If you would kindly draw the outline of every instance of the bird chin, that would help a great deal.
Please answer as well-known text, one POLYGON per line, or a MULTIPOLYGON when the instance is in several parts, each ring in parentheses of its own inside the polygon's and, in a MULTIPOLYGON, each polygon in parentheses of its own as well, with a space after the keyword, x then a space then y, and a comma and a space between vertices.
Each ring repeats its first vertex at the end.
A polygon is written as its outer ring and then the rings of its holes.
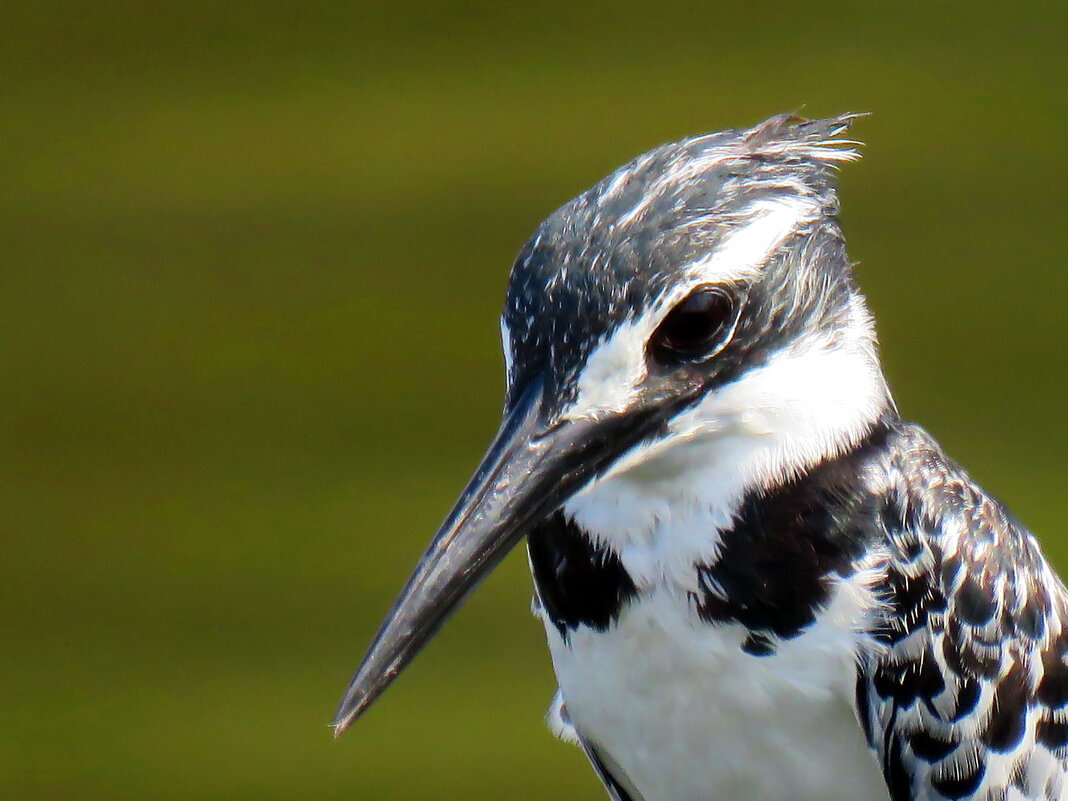
POLYGON ((695 467, 707 467, 724 444, 734 437, 745 438, 764 436, 768 431, 746 425, 742 422, 707 421, 685 431, 673 433, 662 439, 637 445, 621 457, 595 484, 611 480, 621 480, 653 489, 661 484, 666 493, 678 485, 679 479, 692 474, 695 467))

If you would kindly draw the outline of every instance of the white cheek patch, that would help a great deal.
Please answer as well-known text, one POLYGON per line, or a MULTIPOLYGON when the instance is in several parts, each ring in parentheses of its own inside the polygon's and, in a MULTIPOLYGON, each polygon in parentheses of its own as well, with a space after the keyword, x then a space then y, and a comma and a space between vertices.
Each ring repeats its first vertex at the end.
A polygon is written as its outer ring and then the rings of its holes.
POLYGON ((731 527, 735 513, 748 491, 778 486, 822 460, 840 454, 857 442, 890 401, 876 357, 867 318, 854 315, 852 334, 836 344, 821 336, 798 342, 772 357, 768 362, 707 396, 700 404, 672 419, 667 437, 629 450, 610 470, 569 501, 564 509, 580 526, 619 554, 637 583, 654 584, 665 581, 691 589, 694 561, 714 562, 721 532, 731 527))
MULTIPOLYGON (((837 454, 860 437, 885 406, 886 393, 880 371, 871 354, 814 343, 802 343, 775 356, 768 363, 706 398, 701 404, 672 421, 671 436, 684 441, 729 438, 740 439, 756 445, 738 467, 745 475, 749 486, 774 486, 823 458, 837 454)), ((671 448, 670 439, 663 447, 671 448)))
POLYGON ((791 234, 818 217, 820 209, 809 199, 799 197, 774 200, 762 200, 751 205, 740 215, 751 221, 728 233, 709 255, 683 269, 687 278, 640 318, 623 322, 590 353, 580 377, 576 399, 564 413, 564 418, 576 418, 598 413, 625 410, 634 398, 646 376, 645 353, 646 343, 669 310, 698 285, 706 283, 721 284, 752 278, 791 234))

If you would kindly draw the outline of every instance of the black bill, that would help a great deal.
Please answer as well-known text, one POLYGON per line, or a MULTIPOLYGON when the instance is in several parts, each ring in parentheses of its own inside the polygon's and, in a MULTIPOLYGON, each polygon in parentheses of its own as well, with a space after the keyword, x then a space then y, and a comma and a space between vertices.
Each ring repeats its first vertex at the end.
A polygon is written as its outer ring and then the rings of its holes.
POLYGON ((533 383, 510 409, 475 474, 429 546, 384 621, 348 687, 332 722, 336 737, 343 732, 389 685, 472 589, 526 533, 531 525, 551 513, 632 445, 647 436, 661 418, 654 410, 617 414, 545 424, 542 412, 543 390, 540 382, 533 383))

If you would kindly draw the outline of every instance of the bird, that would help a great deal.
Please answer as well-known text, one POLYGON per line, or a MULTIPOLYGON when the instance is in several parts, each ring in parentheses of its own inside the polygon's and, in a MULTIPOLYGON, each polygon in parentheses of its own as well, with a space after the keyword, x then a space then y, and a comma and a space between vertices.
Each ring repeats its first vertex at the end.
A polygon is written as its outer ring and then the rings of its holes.
POLYGON ((396 600, 345 693, 332 724, 338 736, 370 705, 507 552, 524 540, 534 583, 534 610, 544 626, 558 688, 547 717, 554 734, 581 747, 613 801, 869 801, 1004 801, 1068 799, 1068 595, 1031 534, 1003 504, 981 489, 923 428, 902 418, 883 374, 871 312, 846 252, 836 187, 839 168, 859 158, 860 142, 848 137, 857 113, 816 120, 783 113, 752 126, 688 138, 648 150, 559 208, 541 223, 513 263, 500 322, 507 384, 502 421, 482 461, 396 600))

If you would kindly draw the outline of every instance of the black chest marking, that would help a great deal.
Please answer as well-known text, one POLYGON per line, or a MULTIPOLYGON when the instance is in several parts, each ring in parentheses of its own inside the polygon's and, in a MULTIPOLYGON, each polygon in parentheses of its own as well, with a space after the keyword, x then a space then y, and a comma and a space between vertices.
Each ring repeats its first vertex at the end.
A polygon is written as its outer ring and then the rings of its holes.
POLYGON ((547 615, 565 639, 570 631, 583 624, 602 632, 610 627, 626 603, 638 595, 635 586, 618 557, 607 549, 597 548, 577 526, 558 512, 535 528, 528 536, 528 549, 538 596, 547 615))
POLYGON ((757 657, 775 653, 773 637, 790 638, 798 635, 814 622, 816 614, 827 602, 836 579, 853 574, 858 559, 879 531, 880 499, 864 486, 862 476, 866 465, 885 451, 889 429, 880 423, 853 451, 818 465, 808 473, 772 491, 750 493, 739 508, 734 528, 723 534, 722 547, 716 563, 696 566, 702 591, 694 596, 698 612, 708 623, 738 622, 752 631, 742 648, 757 657))

